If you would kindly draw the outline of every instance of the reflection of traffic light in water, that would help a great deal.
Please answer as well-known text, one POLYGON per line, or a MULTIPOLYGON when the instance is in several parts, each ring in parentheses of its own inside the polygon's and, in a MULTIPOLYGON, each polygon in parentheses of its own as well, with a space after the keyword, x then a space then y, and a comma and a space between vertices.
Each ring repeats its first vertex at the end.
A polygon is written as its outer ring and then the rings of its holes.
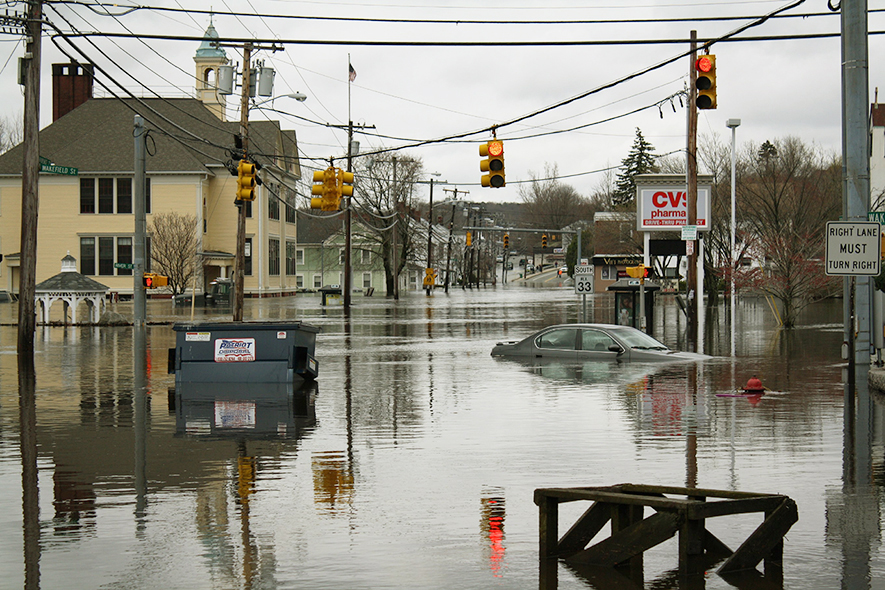
POLYGON ((484 489, 481 499, 481 531, 484 537, 488 542, 487 548, 490 568, 495 577, 503 577, 503 563, 505 551, 504 537, 505 500, 503 496, 503 489, 496 487, 489 487, 484 489))

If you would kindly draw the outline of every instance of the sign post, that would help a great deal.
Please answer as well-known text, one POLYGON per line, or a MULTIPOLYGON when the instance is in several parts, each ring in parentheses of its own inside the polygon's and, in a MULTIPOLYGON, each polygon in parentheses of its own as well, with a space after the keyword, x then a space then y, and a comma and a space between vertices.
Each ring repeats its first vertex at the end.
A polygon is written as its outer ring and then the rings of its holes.
POLYGON ((574 271, 575 293, 582 296, 582 321, 586 323, 586 297, 588 293, 592 293, 594 288, 593 281, 593 267, 587 264, 579 264, 574 267, 574 271))

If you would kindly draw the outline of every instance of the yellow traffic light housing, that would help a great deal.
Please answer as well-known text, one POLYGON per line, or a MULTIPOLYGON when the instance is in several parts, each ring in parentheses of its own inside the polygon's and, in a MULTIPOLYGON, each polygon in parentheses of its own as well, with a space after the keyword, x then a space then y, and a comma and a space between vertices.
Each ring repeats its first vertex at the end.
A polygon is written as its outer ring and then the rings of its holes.
POLYGON ((647 276, 647 267, 640 265, 632 267, 626 267, 627 275, 633 278, 643 278, 647 276))
POLYGON ((337 172, 337 189, 338 197, 345 196, 349 197, 353 196, 353 190, 354 174, 350 172, 339 169, 337 172))
POLYGON ((255 193, 254 188, 256 184, 256 165, 242 158, 239 163, 237 168, 238 174, 236 199, 242 201, 253 201, 255 197, 255 193))
POLYGON ((697 108, 701 110, 717 108, 716 58, 715 55, 703 55, 695 61, 695 68, 697 72, 697 76, 695 87, 697 92, 696 99, 697 108))
POLYGON ((479 152, 480 156, 487 159, 480 161, 480 170, 488 173, 481 176, 481 185, 485 187, 500 188, 505 186, 504 150, 502 141, 495 139, 479 146, 479 152))
POLYGON ((541 241, 542 248, 547 248, 548 244, 548 239, 547 234, 542 234, 541 241))
POLYGON ((467 230, 466 235, 466 246, 468 247, 472 246, 472 239, 471 232, 467 230))
POLYGON ((311 208, 326 211, 335 211, 339 210, 340 196, 338 181, 337 169, 332 166, 324 170, 314 171, 313 176, 314 183, 311 190, 313 195, 317 195, 320 197, 311 199, 311 208))
POLYGON ((509 234, 504 234, 503 239, 503 247, 505 251, 505 254, 509 249, 509 234))

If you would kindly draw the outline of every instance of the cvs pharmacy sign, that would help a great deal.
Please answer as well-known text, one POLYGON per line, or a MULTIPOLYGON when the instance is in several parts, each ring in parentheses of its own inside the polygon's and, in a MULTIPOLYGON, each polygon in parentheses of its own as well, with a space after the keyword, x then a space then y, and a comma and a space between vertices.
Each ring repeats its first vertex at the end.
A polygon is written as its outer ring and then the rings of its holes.
MULTIPOLYGON (((689 225, 688 218, 688 202, 686 186, 660 185, 637 187, 637 226, 640 231, 656 230, 654 231, 668 230, 681 231, 682 226, 689 225)), ((709 213, 710 209, 710 186, 698 186, 697 217, 695 224, 700 231, 709 231, 710 227, 709 213)))

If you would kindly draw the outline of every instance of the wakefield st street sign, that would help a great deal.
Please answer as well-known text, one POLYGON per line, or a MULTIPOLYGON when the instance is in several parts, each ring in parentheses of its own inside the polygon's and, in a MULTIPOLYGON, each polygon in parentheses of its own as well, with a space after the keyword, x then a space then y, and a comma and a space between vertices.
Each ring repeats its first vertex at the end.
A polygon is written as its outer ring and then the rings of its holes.
POLYGON ((41 156, 40 159, 40 172, 43 173, 69 175, 78 176, 78 169, 76 168, 65 166, 59 166, 54 164, 48 159, 41 156))
POLYGON ((832 276, 877 276, 880 272, 881 247, 880 230, 880 225, 877 221, 855 222, 833 222, 826 223, 826 274, 832 276))

